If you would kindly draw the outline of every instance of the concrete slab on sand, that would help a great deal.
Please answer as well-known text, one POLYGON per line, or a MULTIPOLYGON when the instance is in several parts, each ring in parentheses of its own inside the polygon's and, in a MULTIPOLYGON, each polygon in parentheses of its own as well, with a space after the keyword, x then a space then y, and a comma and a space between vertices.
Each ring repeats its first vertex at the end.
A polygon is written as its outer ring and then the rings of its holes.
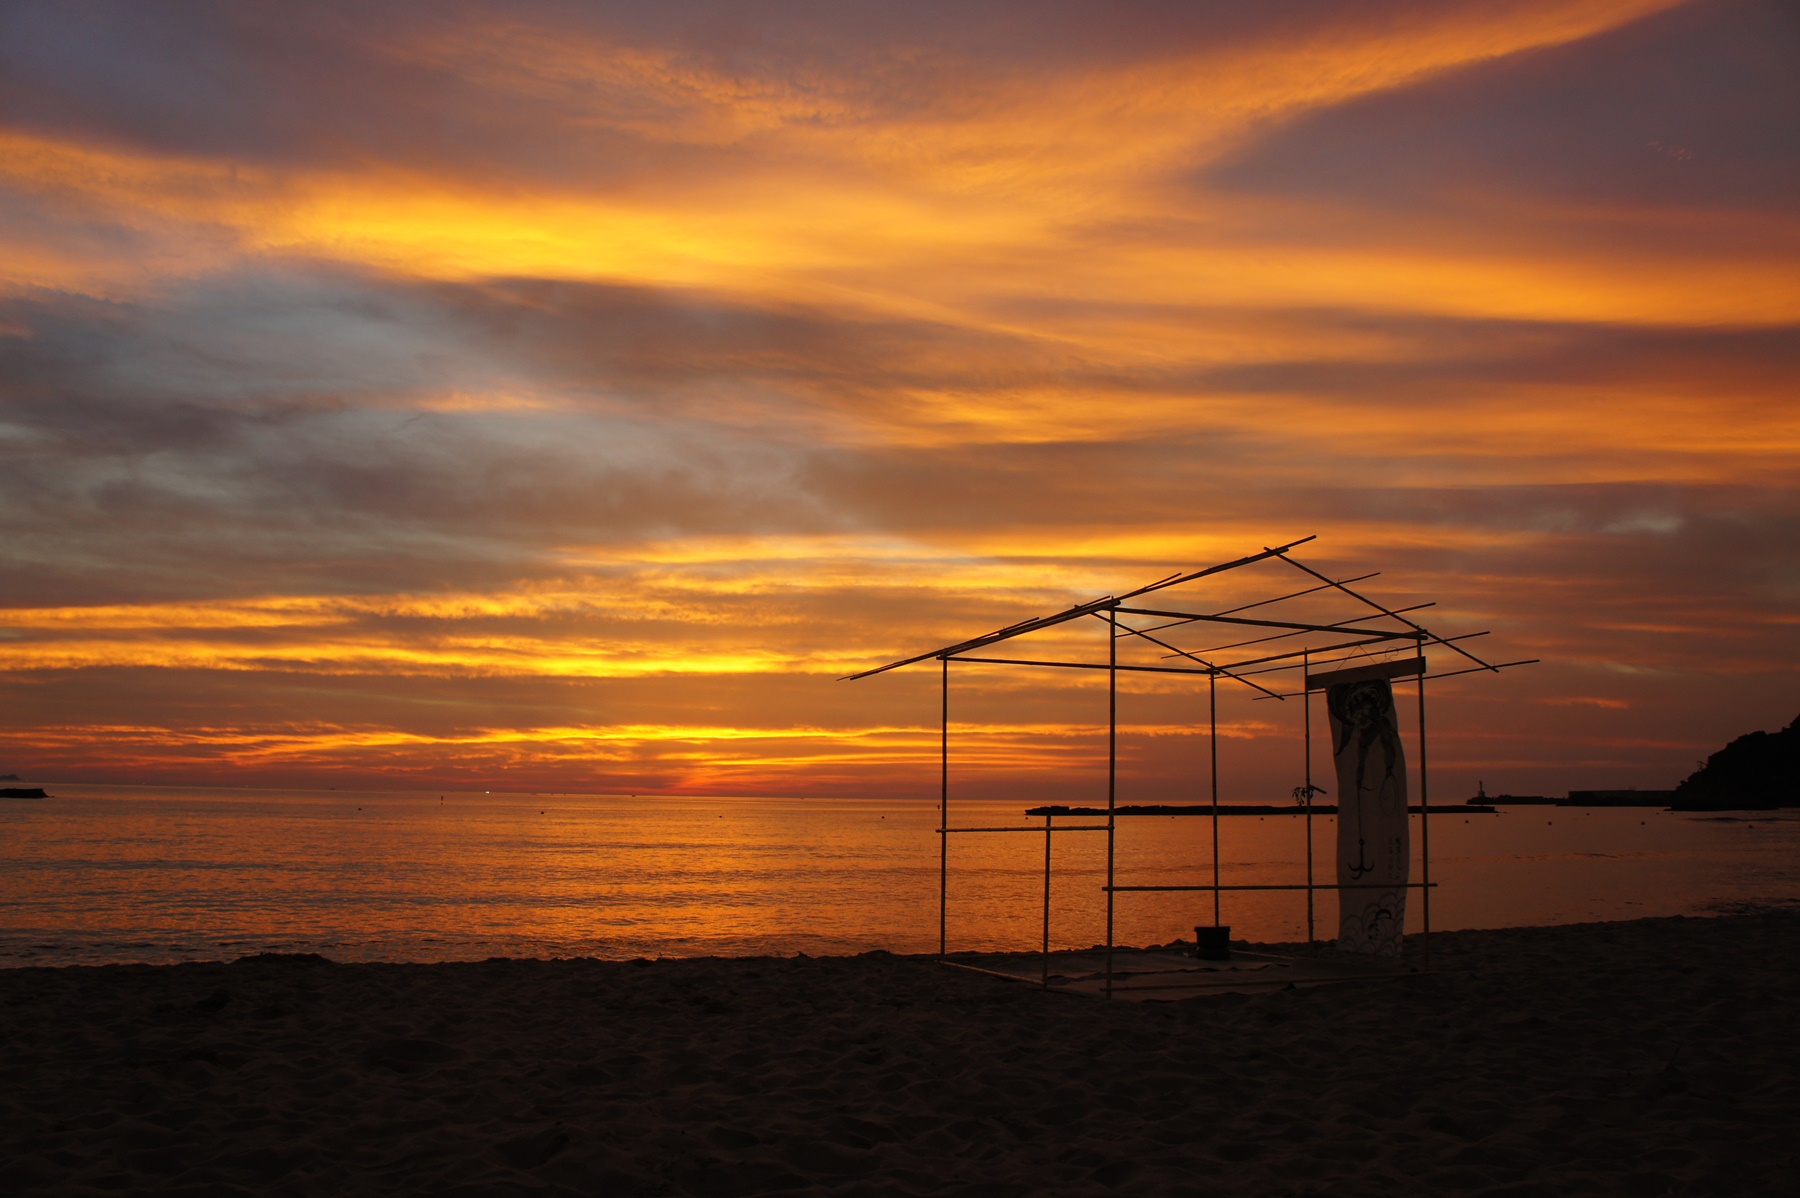
MULTIPOLYGON (((1261 993, 1279 989, 1410 975, 1421 971, 1400 961, 1358 960, 1335 956, 1289 956, 1235 949, 1229 960, 1210 961, 1172 950, 1114 949, 1112 964, 1112 997, 1134 1001, 1167 1001, 1211 993, 1261 993)), ((1097 996, 1106 994, 1106 956, 1101 950, 1051 952, 1047 967, 1042 953, 957 953, 943 960, 946 965, 1070 993, 1097 996)))

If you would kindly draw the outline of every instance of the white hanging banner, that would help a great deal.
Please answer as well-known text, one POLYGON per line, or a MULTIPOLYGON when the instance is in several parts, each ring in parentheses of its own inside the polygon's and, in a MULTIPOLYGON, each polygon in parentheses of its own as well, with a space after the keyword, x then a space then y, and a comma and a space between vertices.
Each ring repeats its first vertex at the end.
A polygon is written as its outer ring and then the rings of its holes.
POLYGON ((1337 882, 1358 888, 1338 890, 1340 921, 1337 948, 1348 951, 1390 957, 1401 954, 1410 858, 1405 761, 1390 682, 1384 677, 1368 677, 1372 671, 1342 671, 1363 676, 1331 680, 1326 690, 1338 789, 1337 882))

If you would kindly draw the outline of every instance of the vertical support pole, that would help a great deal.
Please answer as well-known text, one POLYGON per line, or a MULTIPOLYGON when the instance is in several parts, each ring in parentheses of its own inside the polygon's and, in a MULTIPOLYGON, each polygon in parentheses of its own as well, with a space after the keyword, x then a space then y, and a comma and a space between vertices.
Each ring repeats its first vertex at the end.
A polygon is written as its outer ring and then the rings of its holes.
POLYGON ((1211 798, 1213 898, 1213 926, 1218 927, 1221 922, 1220 881, 1218 756, 1216 706, 1216 684, 1217 670, 1209 674, 1209 736, 1211 760, 1211 798))
POLYGON ((1312 808, 1313 799, 1310 716, 1311 687, 1307 679, 1310 673, 1309 652, 1303 650, 1303 713, 1305 830, 1306 846, 1306 897, 1307 937, 1309 944, 1316 943, 1315 924, 1315 877, 1312 808))
POLYGON ((1052 815, 1046 813, 1044 820, 1044 866, 1041 986, 1047 990, 1050 950, 1051 888, 1052 858, 1052 815))
POLYGON ((947 859, 948 837, 948 657, 941 657, 940 802, 940 937, 939 956, 945 955, 947 942, 947 859))
POLYGON ((1112 994, 1115 911, 1116 789, 1117 691, 1117 611, 1108 611, 1109 648, 1109 710, 1107 800, 1107 859, 1105 985, 1106 996, 1110 999, 1112 994))
MULTIPOLYGON (((1421 949, 1423 967, 1429 968, 1430 907, 1431 895, 1429 832, 1429 789, 1428 782, 1424 669, 1417 676, 1418 733, 1419 747, 1419 774, 1422 883, 1421 895, 1422 925, 1421 949)), ((1423 640, 1419 646, 1423 657, 1423 640)))

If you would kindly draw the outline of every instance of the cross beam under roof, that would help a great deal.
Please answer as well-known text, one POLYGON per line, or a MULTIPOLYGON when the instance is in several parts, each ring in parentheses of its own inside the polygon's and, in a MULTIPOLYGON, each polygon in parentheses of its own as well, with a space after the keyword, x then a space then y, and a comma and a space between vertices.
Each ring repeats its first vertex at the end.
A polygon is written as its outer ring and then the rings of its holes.
POLYGON ((1301 656, 1401 641, 1445 646, 1486 671, 1499 668, 1454 643, 1468 637, 1442 637, 1403 615, 1433 604, 1388 608, 1346 585, 1375 576, 1372 572, 1339 581, 1289 556, 1292 549, 1317 538, 1310 536, 1196 571, 1175 573, 1121 595, 1101 597, 1046 616, 1027 619, 961 642, 844 676, 840 681, 857 680, 928 660, 1082 668, 1073 663, 1011 658, 980 658, 967 655, 992 645, 1091 616, 1113 622, 1113 637, 1138 637, 1198 664, 1201 673, 1227 676, 1270 697, 1282 697, 1248 678, 1244 667, 1286 661, 1301 656), (1270 559, 1278 559, 1320 581, 1302 590, 1216 612, 1192 612, 1131 605, 1130 599, 1270 559), (1329 624, 1250 618, 1233 613, 1334 589, 1404 627, 1399 629, 1356 626, 1350 619, 1329 624), (1192 653, 1149 634, 1169 628, 1204 623, 1275 629, 1276 635, 1192 653), (1228 648, 1241 647, 1308 633, 1333 633, 1356 638, 1224 663, 1200 656, 1228 648), (1140 615, 1170 622, 1141 630, 1118 621, 1120 615, 1140 615))
POLYGON ((1121 635, 1118 630, 1122 628, 1129 635, 1134 635, 1173 652, 1164 656, 1177 656, 1186 658, 1206 667, 1213 673, 1223 673, 1272 697, 1279 697, 1275 692, 1258 683, 1250 682, 1229 668, 1219 666, 1157 637, 1149 631, 1136 629, 1115 620, 1110 621, 1113 631, 1112 635, 1115 640, 1121 635))
POLYGON ((1345 594, 1358 600, 1377 611, 1410 626, 1418 632, 1423 633, 1435 643, 1443 644, 1481 667, 1498 673, 1498 667, 1461 648, 1430 633, 1420 625, 1389 609, 1345 585, 1288 556, 1286 546, 1273 551, 1275 556, 1295 568, 1334 587, 1345 594))
POLYGON ((1384 639, 1414 639, 1427 633, 1347 627, 1343 625, 1324 625, 1285 621, 1275 621, 1229 616, 1189 613, 1124 606, 1120 604, 1110 609, 1119 613, 1180 619, 1184 621, 1218 623, 1284 629, 1299 632, 1344 632, 1384 639))
POLYGON ((1049 616, 1026 620, 965 641, 846 676, 839 680, 856 680, 932 659, 941 659, 1078 619, 1089 614, 1116 608, 1120 603, 1138 596, 1277 557, 1297 546, 1317 539, 1315 534, 1254 554, 1186 574, 1177 573, 1120 596, 1108 596, 1075 606, 1049 616))

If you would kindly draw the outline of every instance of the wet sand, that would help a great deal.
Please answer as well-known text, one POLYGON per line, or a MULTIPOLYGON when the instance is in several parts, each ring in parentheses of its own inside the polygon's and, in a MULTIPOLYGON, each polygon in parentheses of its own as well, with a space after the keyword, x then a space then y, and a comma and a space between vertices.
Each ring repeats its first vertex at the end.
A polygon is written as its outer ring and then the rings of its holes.
POLYGON ((1766 914, 1446 934, 1432 938, 1434 972, 1400 979, 1158 1003, 1113 1003, 1034 989, 907 957, 370 965, 255 959, 226 964, 0 970, 0 1192, 207 1194, 1412 1194, 1788 1194, 1800 1172, 1800 1037, 1792 1027, 1800 976, 1800 915, 1766 914))

